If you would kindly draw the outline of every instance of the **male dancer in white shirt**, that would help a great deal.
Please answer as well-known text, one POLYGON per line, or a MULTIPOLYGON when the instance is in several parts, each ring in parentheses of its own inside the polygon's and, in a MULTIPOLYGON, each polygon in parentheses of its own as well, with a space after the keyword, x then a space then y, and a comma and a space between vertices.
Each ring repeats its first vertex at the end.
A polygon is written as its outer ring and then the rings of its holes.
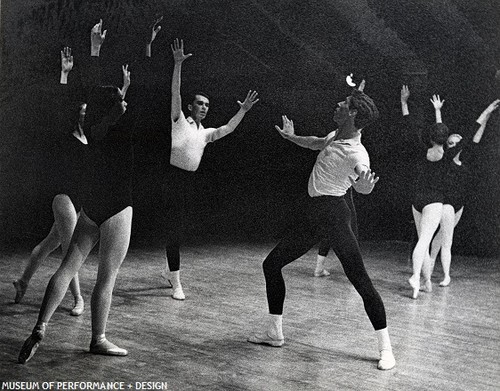
POLYGON ((163 191, 166 219, 166 249, 167 265, 169 272, 168 277, 172 285, 173 291, 172 298, 183 301, 185 297, 180 280, 180 247, 185 210, 186 195, 190 193, 191 173, 198 170, 205 147, 209 142, 213 142, 233 132, 245 115, 258 100, 256 91, 249 91, 243 102, 237 101, 240 108, 227 124, 217 128, 204 128, 201 122, 206 117, 209 107, 209 99, 204 93, 196 93, 188 107, 190 115, 187 119, 182 111, 182 104, 180 91, 181 79, 181 67, 183 62, 193 54, 184 54, 183 41, 176 39, 171 46, 174 60, 174 67, 171 86, 172 92, 171 112, 172 128, 172 137, 170 161, 170 165, 173 166, 171 178, 173 183, 165 182, 163 186, 163 191))
POLYGON ((383 302, 365 269, 356 237, 351 229, 351 214, 343 196, 351 185, 358 193, 370 194, 379 178, 371 172, 368 153, 361 143, 361 129, 379 117, 379 113, 372 99, 359 90, 354 90, 349 97, 339 104, 332 119, 338 124, 338 129, 323 138, 310 136, 304 137, 295 135, 293 122, 283 115, 283 129, 275 126, 282 136, 300 146, 320 151, 310 176, 308 186, 308 195, 300 200, 296 208, 297 216, 286 235, 271 252, 263 262, 269 313, 269 323, 267 329, 248 338, 249 342, 279 347, 283 345, 282 316, 285 297, 285 282, 282 275, 282 268, 300 257, 325 237, 341 262, 346 275, 362 298, 366 312, 376 332, 380 357, 378 368, 384 370, 393 368, 395 363, 386 322, 386 316, 383 302))

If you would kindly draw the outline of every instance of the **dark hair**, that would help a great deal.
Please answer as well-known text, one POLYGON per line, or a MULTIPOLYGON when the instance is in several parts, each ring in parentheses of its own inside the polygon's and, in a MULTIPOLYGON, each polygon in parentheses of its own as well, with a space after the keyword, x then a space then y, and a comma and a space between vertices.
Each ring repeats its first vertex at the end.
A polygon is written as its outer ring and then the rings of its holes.
POLYGON ((445 124, 441 123, 435 123, 427 128, 427 133, 423 139, 425 141, 430 144, 434 143, 440 145, 444 145, 448 139, 449 133, 449 129, 445 124))
POLYGON ((83 105, 85 105, 85 102, 79 101, 74 101, 72 102, 71 102, 67 110, 66 114, 66 118, 68 122, 68 129, 70 133, 73 132, 73 131, 78 124, 80 119, 80 112, 83 105))
POLYGON ((196 99, 196 97, 197 95, 202 96, 208 99, 210 99, 210 98, 207 93, 201 92, 193 92, 195 93, 191 93, 189 97, 189 104, 193 103, 196 99))
POLYGON ((379 112, 372 98, 371 98, 363 92, 355 89, 350 93, 349 109, 353 109, 357 111, 357 114, 355 118, 354 124, 357 129, 360 129, 365 127, 379 118, 379 112))
POLYGON ((121 90, 118 87, 111 85, 101 86, 93 88, 88 99, 86 115, 84 125, 84 130, 86 134, 91 135, 90 131, 92 126, 100 123, 103 117, 108 114, 116 103, 122 100, 121 90))

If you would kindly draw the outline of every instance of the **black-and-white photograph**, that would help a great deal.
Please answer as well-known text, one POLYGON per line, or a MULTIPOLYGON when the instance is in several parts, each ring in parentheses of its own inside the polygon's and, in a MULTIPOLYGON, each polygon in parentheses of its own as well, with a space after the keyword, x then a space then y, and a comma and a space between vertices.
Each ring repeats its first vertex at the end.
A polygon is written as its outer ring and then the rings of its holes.
POLYGON ((500 389, 500 0, 0 0, 0 345, 0 390, 239 390, 244 391, 365 390, 491 391, 500 389))

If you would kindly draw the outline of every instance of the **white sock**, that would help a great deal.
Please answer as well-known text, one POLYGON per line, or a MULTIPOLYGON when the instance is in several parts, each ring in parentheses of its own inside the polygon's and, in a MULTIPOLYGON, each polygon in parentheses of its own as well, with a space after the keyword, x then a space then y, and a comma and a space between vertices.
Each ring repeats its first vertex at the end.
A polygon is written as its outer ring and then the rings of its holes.
POLYGON ((316 272, 320 272, 324 270, 324 264, 325 258, 324 256, 318 255, 317 257, 317 261, 315 270, 316 272))
POLYGON ((392 351, 392 348, 387 326, 386 328, 380 330, 376 330, 376 332, 378 343, 378 349, 379 351, 386 350, 392 351))
POLYGON ((282 315, 276 315, 270 314, 270 336, 277 339, 283 339, 282 324, 282 315))
POLYGON ((180 271, 178 270, 179 271, 170 272, 170 281, 174 290, 178 288, 182 288, 180 280, 180 271))

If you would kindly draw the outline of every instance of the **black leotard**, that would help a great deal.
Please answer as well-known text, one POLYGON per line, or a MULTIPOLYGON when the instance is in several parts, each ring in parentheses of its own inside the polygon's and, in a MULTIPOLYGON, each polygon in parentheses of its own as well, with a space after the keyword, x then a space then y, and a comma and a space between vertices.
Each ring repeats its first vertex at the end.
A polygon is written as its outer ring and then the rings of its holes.
POLYGON ((103 140, 89 140, 90 152, 90 191, 84 205, 85 213, 99 226, 108 219, 132 204, 133 149, 130 128, 126 125, 128 117, 126 112, 121 118, 118 124, 110 128, 103 140))

